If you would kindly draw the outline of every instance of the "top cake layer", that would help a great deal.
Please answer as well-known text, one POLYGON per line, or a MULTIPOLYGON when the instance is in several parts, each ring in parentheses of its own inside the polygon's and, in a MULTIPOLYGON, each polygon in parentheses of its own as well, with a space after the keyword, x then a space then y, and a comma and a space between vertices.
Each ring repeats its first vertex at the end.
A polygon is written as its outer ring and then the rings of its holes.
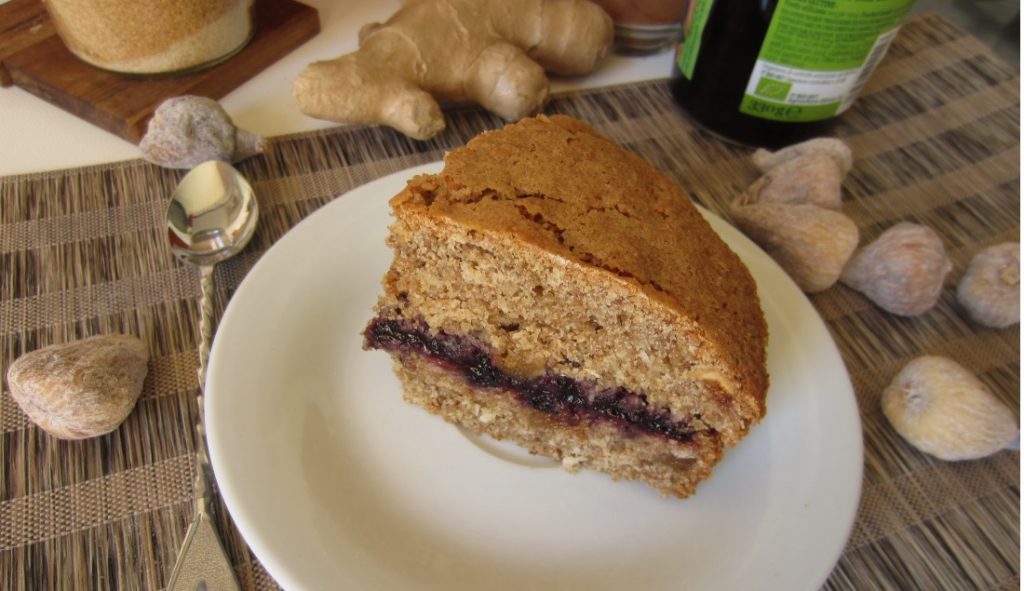
POLYGON ((765 368, 766 327, 752 276, 736 255, 723 243, 677 184, 633 153, 623 150, 578 120, 563 116, 540 116, 480 136, 446 156, 443 173, 415 178, 391 203, 397 216, 423 216, 447 220, 466 228, 509 237, 562 258, 567 265, 600 269, 641 296, 661 305, 698 336, 714 370, 707 376, 721 382, 724 393, 743 409, 744 423, 762 417, 768 380, 765 368))

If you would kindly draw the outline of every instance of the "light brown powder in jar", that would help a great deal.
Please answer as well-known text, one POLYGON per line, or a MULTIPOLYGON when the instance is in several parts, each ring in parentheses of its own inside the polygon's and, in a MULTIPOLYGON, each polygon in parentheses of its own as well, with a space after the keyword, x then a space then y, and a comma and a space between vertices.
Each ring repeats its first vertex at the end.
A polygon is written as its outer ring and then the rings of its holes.
POLYGON ((251 0, 44 0, 58 33, 70 51, 84 61, 105 69, 121 72, 141 74, 170 72, 188 69, 216 60, 233 52, 245 44, 252 31, 251 0))

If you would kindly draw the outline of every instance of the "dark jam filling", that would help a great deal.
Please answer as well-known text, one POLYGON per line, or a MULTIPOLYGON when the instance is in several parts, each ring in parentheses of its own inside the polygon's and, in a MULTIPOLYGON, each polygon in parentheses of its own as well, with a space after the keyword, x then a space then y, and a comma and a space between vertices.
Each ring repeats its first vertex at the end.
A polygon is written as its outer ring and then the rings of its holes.
POLYGON ((628 432, 632 430, 658 435, 682 442, 693 440, 694 432, 686 422, 673 421, 667 409, 651 409, 644 395, 631 392, 623 388, 602 390, 564 375, 549 373, 535 378, 521 378, 506 372, 496 366, 488 353, 467 338, 442 333, 434 337, 410 322, 375 318, 364 331, 366 347, 389 351, 414 352, 425 356, 433 362, 449 370, 459 372, 472 386, 484 388, 501 388, 513 392, 520 402, 549 415, 555 416, 571 424, 576 424, 582 419, 611 421, 628 432))

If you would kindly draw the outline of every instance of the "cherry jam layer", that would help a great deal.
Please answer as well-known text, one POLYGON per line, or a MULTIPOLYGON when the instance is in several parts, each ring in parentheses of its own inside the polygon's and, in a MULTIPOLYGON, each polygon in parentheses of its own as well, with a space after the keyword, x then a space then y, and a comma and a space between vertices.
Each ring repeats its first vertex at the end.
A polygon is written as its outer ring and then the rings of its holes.
POLYGON ((470 338, 442 333, 432 337, 421 324, 406 320, 383 319, 378 317, 370 322, 364 332, 364 348, 391 352, 418 353, 445 369, 459 373, 473 387, 505 389, 512 392, 521 403, 573 425, 582 420, 612 422, 627 434, 645 433, 657 435, 681 442, 692 442, 695 432, 686 421, 673 420, 668 410, 651 408, 644 394, 631 392, 623 388, 602 389, 593 384, 551 372, 533 378, 522 378, 509 373, 496 366, 492 356, 470 338))

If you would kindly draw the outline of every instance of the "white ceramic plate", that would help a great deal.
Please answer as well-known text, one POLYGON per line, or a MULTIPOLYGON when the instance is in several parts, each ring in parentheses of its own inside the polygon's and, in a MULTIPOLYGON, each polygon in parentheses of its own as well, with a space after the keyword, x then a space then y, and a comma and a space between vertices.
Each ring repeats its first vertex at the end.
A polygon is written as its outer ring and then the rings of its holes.
POLYGON ((436 163, 385 177, 356 189, 306 218, 264 255, 234 295, 220 325, 212 351, 206 407, 212 460, 223 497, 241 533, 270 574, 287 589, 469 589, 781 589, 817 589, 829 574, 852 528, 861 486, 862 444, 858 411, 848 375, 829 333, 804 295, 765 254, 725 222, 708 215, 714 228, 744 260, 757 280, 770 331, 768 359, 771 381, 766 418, 732 451, 689 500, 665 498, 641 483, 615 482, 603 474, 527 466, 498 459, 434 416, 403 401, 386 353, 362 351, 361 331, 369 320, 391 254, 384 244, 389 217, 387 202, 413 174, 439 170, 436 163))

